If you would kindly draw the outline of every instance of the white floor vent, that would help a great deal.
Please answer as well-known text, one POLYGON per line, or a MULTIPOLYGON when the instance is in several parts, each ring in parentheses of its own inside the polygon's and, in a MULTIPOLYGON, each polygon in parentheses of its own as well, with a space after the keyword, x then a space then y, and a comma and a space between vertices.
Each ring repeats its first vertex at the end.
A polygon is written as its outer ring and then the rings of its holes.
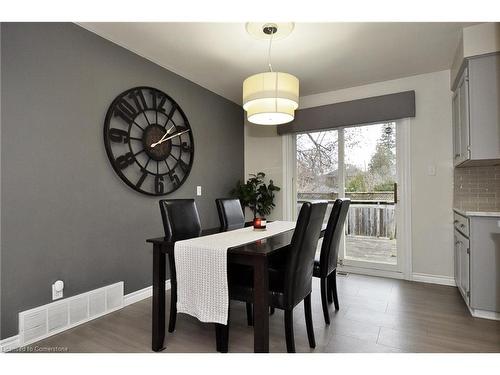
POLYGON ((42 336, 46 334, 47 330, 47 313, 46 309, 39 311, 31 311, 24 315, 22 324, 23 334, 23 339, 29 342, 33 341, 42 336))
POLYGON ((48 332, 52 333, 60 330, 67 326, 69 321, 68 307, 66 302, 62 301, 61 303, 57 303, 49 306, 47 310, 48 318, 48 332))
POLYGON ((119 309, 123 307, 124 285, 123 281, 111 285, 55 302, 19 313, 19 333, 20 345, 26 345, 58 333, 106 314, 119 309))
POLYGON ((69 301, 69 310, 70 324, 73 325, 77 324, 85 320, 87 320, 88 316, 89 304, 89 295, 84 295, 73 299, 69 301))
MULTIPOLYGON (((103 314, 106 310, 106 293, 103 289, 103 291, 99 291, 91 294, 89 297, 89 315, 92 316, 99 315, 103 314)), ((108 293, 109 295, 109 291, 108 289, 108 293)))

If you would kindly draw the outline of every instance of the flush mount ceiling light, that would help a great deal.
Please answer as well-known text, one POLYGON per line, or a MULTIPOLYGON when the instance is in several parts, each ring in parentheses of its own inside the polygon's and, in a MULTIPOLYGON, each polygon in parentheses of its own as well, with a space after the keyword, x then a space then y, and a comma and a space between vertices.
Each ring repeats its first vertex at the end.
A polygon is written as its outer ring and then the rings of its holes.
POLYGON ((286 73, 273 71, 271 61, 271 48, 273 39, 282 38, 290 34, 293 29, 293 23, 280 25, 271 23, 263 24, 248 23, 246 27, 249 34, 259 39, 269 40, 268 60, 269 72, 261 73, 250 76, 243 83, 243 107, 247 114, 248 121, 255 124, 266 125, 273 125, 282 124, 290 122, 294 119, 294 112, 298 108, 299 90, 299 80, 293 75, 286 73))

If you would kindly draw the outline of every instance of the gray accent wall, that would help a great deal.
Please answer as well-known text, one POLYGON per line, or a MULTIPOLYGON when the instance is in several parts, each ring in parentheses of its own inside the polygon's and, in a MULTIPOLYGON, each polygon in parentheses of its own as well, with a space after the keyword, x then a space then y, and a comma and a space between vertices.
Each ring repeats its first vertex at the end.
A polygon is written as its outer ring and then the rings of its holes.
POLYGON ((203 195, 196 198, 203 226, 216 226, 218 222, 214 198, 226 196, 237 180, 244 177, 243 132, 243 111, 239 106, 147 60, 76 25, 67 23, 1 23, 1 317, 1 339, 15 335, 18 331, 18 312, 51 302, 51 284, 59 278, 65 282, 65 298, 118 281, 125 281, 125 294, 151 285, 152 249, 144 240, 163 234, 157 198, 141 195, 124 184, 114 172, 106 156, 103 141, 103 123, 107 107, 117 95, 128 88, 142 85, 156 87, 173 97, 185 112, 191 124, 195 142, 194 165, 185 185, 167 197, 172 198, 194 198, 197 184, 203 186, 203 195))

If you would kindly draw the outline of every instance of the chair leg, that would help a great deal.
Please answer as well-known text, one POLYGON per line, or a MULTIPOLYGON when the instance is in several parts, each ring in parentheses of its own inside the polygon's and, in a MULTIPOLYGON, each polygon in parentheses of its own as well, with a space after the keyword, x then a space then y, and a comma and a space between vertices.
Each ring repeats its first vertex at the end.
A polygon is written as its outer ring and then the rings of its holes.
POLYGON ((290 353, 295 353, 295 344, 294 340, 293 323, 293 310, 285 310, 285 330, 286 340, 287 352, 290 353))
POLYGON ((314 333, 312 316, 311 307, 311 294, 305 297, 304 302, 305 319, 306 325, 309 344, 310 348, 315 348, 316 346, 314 333))
POLYGON ((332 284, 330 275, 328 276, 327 277, 327 300, 330 305, 333 301, 333 295, 332 284))
POLYGON ((246 304, 247 322, 248 326, 253 326, 253 306, 251 303, 247 302, 246 304))
POLYGON ((271 306, 270 309, 270 315, 273 315, 275 312, 275 308, 271 306))
POLYGON ((177 300, 177 287, 175 282, 174 282, 172 283, 171 284, 171 293, 170 304, 169 323, 168 332, 172 333, 175 329, 177 312, 176 304, 177 300))
POLYGON ((176 277, 175 260, 173 254, 169 254, 168 261, 169 261, 169 265, 171 280, 171 295, 170 302, 169 323, 168 332, 173 333, 175 330, 177 311, 176 305, 177 301, 177 288, 176 277))
POLYGON ((321 289, 321 296, 322 306, 325 322, 328 326, 330 323, 330 321, 328 307, 327 298, 328 280, 326 277, 320 279, 321 289))
POLYGON ((336 310, 339 310, 339 305, 337 289, 336 274, 336 270, 335 270, 331 273, 330 278, 331 276, 331 286, 333 299, 334 305, 336 310))
POLYGON ((221 352, 221 333, 220 324, 215 323, 214 326, 215 330, 216 342, 216 350, 217 352, 221 352))

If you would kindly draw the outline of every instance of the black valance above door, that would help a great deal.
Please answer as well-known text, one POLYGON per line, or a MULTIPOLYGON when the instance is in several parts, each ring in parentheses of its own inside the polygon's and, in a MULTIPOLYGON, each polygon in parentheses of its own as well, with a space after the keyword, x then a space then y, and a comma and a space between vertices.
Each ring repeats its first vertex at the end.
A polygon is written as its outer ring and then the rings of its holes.
POLYGON ((403 92, 349 101, 308 108, 297 110, 295 114, 295 118, 293 122, 287 124, 279 125, 277 129, 279 135, 290 133, 312 132, 339 127, 395 120, 403 118, 415 117, 415 91, 407 91, 403 92))

